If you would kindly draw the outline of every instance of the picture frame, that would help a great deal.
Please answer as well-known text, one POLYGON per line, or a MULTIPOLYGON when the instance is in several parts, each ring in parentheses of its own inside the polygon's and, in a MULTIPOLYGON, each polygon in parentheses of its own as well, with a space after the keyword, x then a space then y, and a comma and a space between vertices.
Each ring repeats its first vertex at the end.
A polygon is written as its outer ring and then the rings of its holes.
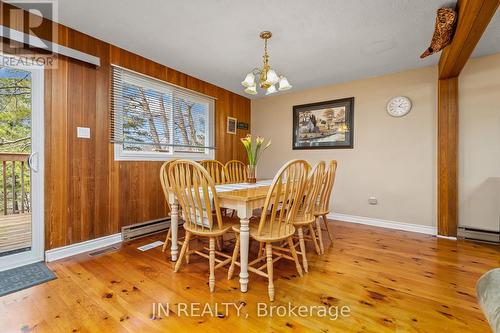
POLYGON ((249 128, 249 124, 245 122, 242 122, 238 121, 237 124, 237 129, 248 130, 249 128))
POLYGON ((354 146, 354 97, 293 106, 293 127, 292 150, 318 149, 352 149, 354 146))
POLYGON ((237 118, 229 117, 228 115, 227 120, 227 131, 225 131, 229 134, 236 134, 237 128, 237 118))

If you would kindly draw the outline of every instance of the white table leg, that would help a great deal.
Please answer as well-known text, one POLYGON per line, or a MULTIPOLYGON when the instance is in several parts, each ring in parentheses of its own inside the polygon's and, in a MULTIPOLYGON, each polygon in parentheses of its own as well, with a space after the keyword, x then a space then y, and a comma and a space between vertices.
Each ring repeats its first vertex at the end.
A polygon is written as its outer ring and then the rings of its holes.
POLYGON ((251 216, 251 210, 247 209, 247 207, 243 207, 240 209, 238 209, 238 216, 240 219, 240 281, 239 279, 241 292, 247 292, 249 279, 248 268, 249 242, 249 220, 251 216))
POLYGON ((172 208, 171 217, 171 227, 170 225, 171 231, 171 258, 172 262, 177 260, 178 252, 178 203, 177 199, 173 198, 172 197, 171 204, 171 210, 172 208))

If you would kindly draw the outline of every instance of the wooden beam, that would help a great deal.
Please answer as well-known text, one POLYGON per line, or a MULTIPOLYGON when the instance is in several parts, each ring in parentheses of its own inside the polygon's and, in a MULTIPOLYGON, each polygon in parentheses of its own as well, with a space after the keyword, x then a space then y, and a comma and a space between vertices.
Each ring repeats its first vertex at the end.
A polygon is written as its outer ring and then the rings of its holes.
POLYGON ((443 236, 456 237, 458 224, 458 77, 442 80, 438 80, 438 234, 443 236))
POLYGON ((459 75, 473 51, 500 4, 500 0, 459 0, 457 4, 458 18, 458 22, 452 43, 446 48, 442 52, 439 63, 439 79, 446 79, 456 77, 459 75))

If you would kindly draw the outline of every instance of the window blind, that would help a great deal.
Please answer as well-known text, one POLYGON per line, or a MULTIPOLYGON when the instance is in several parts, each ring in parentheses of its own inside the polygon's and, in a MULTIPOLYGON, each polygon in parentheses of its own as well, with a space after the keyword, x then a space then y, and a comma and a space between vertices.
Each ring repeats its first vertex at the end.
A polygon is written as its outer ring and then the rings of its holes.
POLYGON ((111 110, 110 114, 111 130, 111 142, 123 145, 123 151, 146 151, 170 153, 205 153, 213 148, 213 113, 214 99, 173 85, 113 65, 112 69, 111 110))

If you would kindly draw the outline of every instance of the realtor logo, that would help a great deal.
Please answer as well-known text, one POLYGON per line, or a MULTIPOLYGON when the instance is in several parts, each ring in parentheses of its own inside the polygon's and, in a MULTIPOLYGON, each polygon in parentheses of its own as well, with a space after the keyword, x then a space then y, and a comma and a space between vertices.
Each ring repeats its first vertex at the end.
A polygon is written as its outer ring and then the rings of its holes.
POLYGON ((46 58, 54 53, 53 45, 57 44, 57 26, 52 22, 57 22, 57 1, 44 0, 36 1, 14 0, 0 3, 0 9, 2 20, 1 33, 4 38, 4 42, 0 44, 0 50, 4 53, 19 56, 40 56, 46 58))

